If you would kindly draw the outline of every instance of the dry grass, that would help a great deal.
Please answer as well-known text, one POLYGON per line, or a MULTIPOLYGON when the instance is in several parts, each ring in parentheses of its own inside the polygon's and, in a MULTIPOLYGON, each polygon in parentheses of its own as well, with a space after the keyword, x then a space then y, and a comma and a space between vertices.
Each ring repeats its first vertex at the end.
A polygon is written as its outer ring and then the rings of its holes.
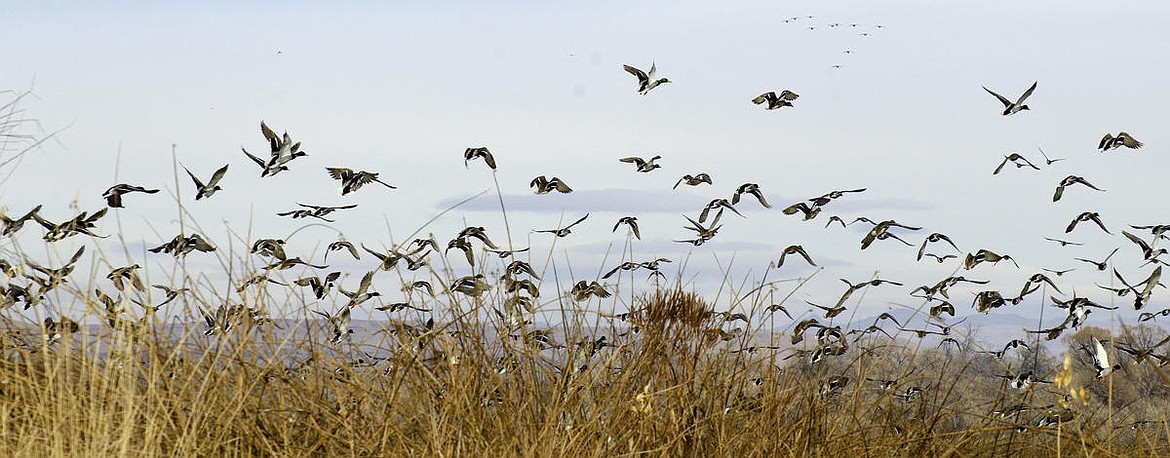
POLYGON ((697 295, 670 289, 645 299, 644 311, 630 317, 640 332, 595 346, 592 333, 569 333, 566 350, 550 349, 526 328, 514 338, 491 330, 503 323, 477 322, 455 313, 430 330, 402 324, 369 351, 323 343, 320 326, 298 335, 259 324, 210 339, 190 327, 156 322, 136 330, 87 327, 52 344, 42 337, 42 330, 10 323, 3 341, 0 452, 7 456, 74 455, 406 455, 607 456, 631 454, 785 456, 831 455, 918 456, 1076 453, 1097 455, 1168 454, 1165 392, 1130 406, 1110 405, 1110 399, 1090 395, 1087 404, 1064 399, 1052 389, 1013 390, 992 372, 1003 368, 975 354, 912 349, 907 342, 866 339, 843 355, 813 365, 802 359, 781 361, 788 351, 727 352, 735 346, 719 340, 720 323, 697 295), (1017 403, 1067 411, 1071 417, 1056 426, 1034 426, 1049 409, 1002 416, 991 411, 1017 403), (906 376, 886 391, 867 380, 897 377, 906 376), (913 386, 924 390, 908 400, 895 395, 913 386), (1156 421, 1133 429, 1125 427, 1139 418, 1156 421), (831 380, 846 380, 842 387, 830 387, 831 380))

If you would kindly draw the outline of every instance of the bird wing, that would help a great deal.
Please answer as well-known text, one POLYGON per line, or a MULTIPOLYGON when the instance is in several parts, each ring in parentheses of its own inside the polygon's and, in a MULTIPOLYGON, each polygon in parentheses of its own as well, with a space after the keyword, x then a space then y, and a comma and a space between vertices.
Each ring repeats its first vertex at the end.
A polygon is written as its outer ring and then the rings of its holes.
POLYGON ((333 167, 327 167, 326 169, 330 176, 335 179, 340 180, 344 179, 344 176, 352 173, 352 170, 347 168, 333 167))
POLYGON ((1110 134, 1106 134, 1099 143, 1098 149, 1103 150, 1107 148, 1112 141, 1114 137, 1110 134))
POLYGON ((787 90, 783 90, 779 96, 780 99, 787 101, 792 101, 800 97, 799 95, 791 91, 787 90))
POLYGON ((1063 194, 1064 186, 1065 185, 1061 184, 1056 187, 1055 192, 1053 196, 1053 202, 1056 202, 1060 200, 1063 194))
POLYGON ((201 189, 205 187, 202 181, 197 178, 192 172, 184 166, 184 169, 188 174, 195 184, 198 189, 201 189))
POLYGON ((1144 145, 1125 132, 1120 132, 1118 136, 1122 141, 1122 144, 1127 147, 1132 149, 1135 148, 1140 148, 1144 145))
POLYGON ((753 104, 761 104, 767 101, 770 97, 775 99, 776 95, 774 92, 769 91, 762 94, 751 100, 753 104))
POLYGON ((264 121, 261 121, 261 131, 263 136, 270 142, 274 141, 278 138, 274 131, 269 128, 264 121))
POLYGON ((994 96, 1006 107, 1011 106, 1011 102, 1004 97, 985 87, 982 88, 987 92, 994 96))
POLYGON ((1009 157, 1005 156, 1005 157, 994 170, 992 175, 997 175, 1002 169, 1005 166, 1009 159, 1009 157))
POLYGON ((588 218, 589 214, 590 213, 588 213, 584 215, 584 216, 577 220, 573 223, 565 227, 564 229, 568 229, 584 221, 588 218))
POLYGON ((646 73, 641 70, 636 68, 629 65, 624 65, 623 68, 629 73, 637 77, 641 81, 648 81, 649 77, 646 73))
POLYGON ((1094 352, 1093 356, 1095 365, 1099 369, 1103 369, 1111 367, 1109 363, 1108 353, 1101 342, 1096 337, 1092 337, 1094 348, 1094 352))
POLYGON ((1016 102, 1016 106, 1022 104, 1024 100, 1028 98, 1036 88, 1038 81, 1033 83, 1030 88, 1023 93, 1016 102))
POLYGON ((228 164, 215 171, 208 183, 208 186, 215 187, 224 176, 230 164, 228 164))
POLYGON ((263 160, 256 156, 251 154, 243 148, 241 148, 244 154, 252 160, 263 168, 266 168, 267 164, 263 160))

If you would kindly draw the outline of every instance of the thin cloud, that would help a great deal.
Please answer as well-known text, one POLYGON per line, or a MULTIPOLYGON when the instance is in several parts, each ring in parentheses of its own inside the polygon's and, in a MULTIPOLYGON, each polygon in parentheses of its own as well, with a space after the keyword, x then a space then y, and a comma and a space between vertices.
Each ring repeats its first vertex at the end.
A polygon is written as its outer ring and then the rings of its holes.
MULTIPOLYGON (((693 194, 682 192, 619 189, 579 190, 566 194, 503 194, 505 208, 510 212, 554 213, 571 212, 658 213, 675 213, 695 210, 702 207, 706 200, 693 194)), ((461 211, 500 212, 499 201, 494 196, 485 195, 459 206, 461 211)), ((467 197, 444 198, 435 205, 439 208, 447 208, 461 201, 467 197)))

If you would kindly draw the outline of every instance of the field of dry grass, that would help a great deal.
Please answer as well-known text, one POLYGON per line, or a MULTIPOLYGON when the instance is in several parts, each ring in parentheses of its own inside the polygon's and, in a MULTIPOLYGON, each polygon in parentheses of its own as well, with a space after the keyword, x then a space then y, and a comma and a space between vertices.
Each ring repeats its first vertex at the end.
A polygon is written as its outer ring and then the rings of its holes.
MULTIPOLYGON (((476 302, 451 304, 452 313, 427 329, 422 323, 387 324, 383 340, 362 348, 329 344, 327 328, 319 327, 295 339, 271 326, 244 318, 231 332, 210 339, 193 325, 167 326, 147 315, 136 327, 85 327, 52 341, 36 326, 8 321, 0 367, 0 452, 7 456, 78 455, 400 455, 609 456, 626 454, 788 456, 845 454, 885 456, 999 456, 1017 454, 1159 455, 1168 453, 1166 374, 1149 365, 1094 383, 1091 372, 1072 364, 1067 385, 1013 389, 1003 377, 1004 364, 974 353, 914 348, 912 341, 864 338, 843 354, 813 365, 804 358, 783 359, 792 351, 727 351, 744 347, 720 340, 720 324, 699 296, 668 289, 644 300, 645 310, 627 319, 639 329, 599 344, 594 336, 621 334, 614 328, 565 335, 567 346, 522 327, 513 338, 494 331, 501 324, 454 311, 485 305, 476 302), (1084 398, 1063 395, 1084 385, 1090 389, 1084 398)), ((1042 354, 1035 371, 1051 380, 1063 370, 1057 357, 1042 354)))

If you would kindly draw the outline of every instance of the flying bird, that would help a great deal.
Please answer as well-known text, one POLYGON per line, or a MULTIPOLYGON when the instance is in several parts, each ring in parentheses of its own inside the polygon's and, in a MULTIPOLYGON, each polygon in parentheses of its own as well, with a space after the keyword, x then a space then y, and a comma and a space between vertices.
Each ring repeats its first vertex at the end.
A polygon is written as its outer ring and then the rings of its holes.
POLYGON ((632 216, 627 216, 620 218, 614 226, 612 232, 616 232, 617 229, 620 225, 624 224, 628 225, 636 238, 640 241, 640 233, 636 217, 632 216))
POLYGON ((374 182, 379 183, 391 189, 397 189, 396 187, 382 181, 378 177, 378 173, 363 171, 355 171, 349 168, 333 167, 327 167, 326 169, 330 176, 335 179, 341 181, 341 195, 346 195, 359 189, 364 185, 374 182))
POLYGON ((810 265, 815 266, 817 265, 811 258, 801 245, 790 245, 783 250, 776 264, 777 268, 781 267, 784 263, 786 256, 790 254, 798 254, 806 260, 810 265))
POLYGON ((1056 202, 1060 200, 1063 194, 1065 187, 1077 184, 1081 184, 1098 191, 1105 191, 1097 187, 1088 182, 1082 177, 1073 175, 1069 175, 1060 182, 1056 188, 1053 198, 1053 202, 1056 202))
POLYGON ((1114 364, 1110 365, 1109 355, 1102 343, 1095 337, 1092 337, 1093 347, 1093 351, 1092 355, 1094 361, 1094 365, 1097 372, 1095 378, 1098 379, 1104 378, 1114 371, 1120 369, 1120 365, 1114 364))
POLYGON ((1044 158, 1046 162, 1046 165, 1051 165, 1055 163, 1066 159, 1067 158, 1050 158, 1044 153, 1042 149, 1038 148, 1038 149, 1044 158))
POLYGON ((788 90, 784 90, 778 95, 772 91, 766 92, 751 100, 754 104, 760 105, 767 102, 766 110, 773 110, 786 106, 790 107, 794 106, 791 102, 798 98, 799 95, 788 90))
POLYGON ((622 162, 635 164, 637 172, 647 173, 662 166, 654 162, 662 157, 659 154, 648 160, 638 157, 627 157, 619 159, 622 162))
POLYGON ((559 178, 555 176, 548 180, 543 174, 533 179, 530 183, 530 187, 535 188, 535 194, 546 194, 554 190, 555 190, 561 193, 571 193, 573 190, 559 178))
POLYGON ((678 180, 672 189, 676 189, 679 185, 684 183, 690 186, 697 186, 703 183, 713 184, 711 177, 706 173, 700 173, 696 175, 691 175, 687 174, 678 180))
POLYGON ((117 208, 124 208, 122 204, 122 195, 133 192, 140 192, 150 194, 158 193, 160 189, 147 189, 143 187, 120 183, 109 188, 103 193, 102 197, 106 199, 108 207, 117 208))
POLYGON ((486 147, 469 147, 464 151, 465 164, 465 168, 469 166, 469 162, 478 158, 482 158, 485 162, 493 171, 497 169, 494 157, 486 147))
POLYGON ((629 65, 623 66, 626 71, 638 78, 638 94, 645 95, 651 90, 665 83, 672 83, 666 78, 655 79, 656 73, 656 64, 652 62, 652 67, 648 73, 629 65))
POLYGON ((998 174, 1008 162, 1012 162, 1018 169, 1026 166, 1034 169, 1035 170, 1041 170, 1021 155, 1013 152, 1005 156, 1005 159, 994 169, 993 174, 994 175, 998 174))
POLYGON ((733 205, 738 203, 742 194, 749 194, 757 198, 760 204, 766 208, 771 208, 771 206, 763 196, 758 184, 754 183, 744 183, 738 187, 732 196, 731 201, 733 205))
POLYGON ((216 192, 222 190, 219 184, 226 172, 230 164, 222 167, 213 173, 213 174, 206 184, 205 184, 188 169, 184 165, 184 171, 185 169, 196 186, 197 190, 196 196, 196 200, 212 196, 216 192))
POLYGON ((1079 222, 1083 222, 1092 221, 1106 233, 1111 234, 1111 233, 1103 224, 1097 212, 1083 212, 1075 217, 1066 228, 1065 233, 1070 233, 1076 227, 1079 222))
POLYGON ((557 237, 565 237, 571 233, 571 228, 580 223, 584 221, 588 218, 589 214, 588 213, 582 217, 571 224, 562 228, 546 230, 537 230, 533 232, 542 233, 549 233, 553 234, 557 237))
POLYGON ((989 89, 983 87, 987 92, 994 96, 1004 105, 1004 109, 1001 115, 1005 116, 1017 113, 1023 110, 1027 110, 1031 109, 1025 104, 1023 102, 1030 96, 1037 86, 1037 82, 1034 82, 1032 86, 1028 89, 1014 102, 1013 102, 989 89))
POLYGON ((1098 149, 1103 152, 1119 148, 1122 146, 1132 149, 1141 148, 1144 144, 1134 138, 1126 132, 1122 131, 1115 136, 1107 134, 1103 137, 1099 144, 1098 149))

